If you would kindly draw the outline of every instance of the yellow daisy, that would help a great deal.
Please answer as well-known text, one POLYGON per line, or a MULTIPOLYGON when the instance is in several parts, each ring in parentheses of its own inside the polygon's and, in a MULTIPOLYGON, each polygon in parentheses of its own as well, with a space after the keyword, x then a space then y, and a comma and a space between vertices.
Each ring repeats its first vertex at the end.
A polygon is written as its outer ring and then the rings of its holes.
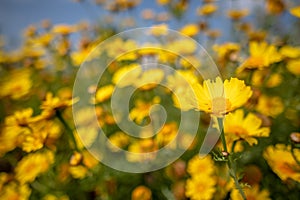
POLYGON ((288 11, 292 14, 292 15, 298 18, 300 18, 300 6, 297 6, 292 8, 288 11))
POLYGON ((194 87, 194 90, 196 93, 197 98, 199 107, 197 109, 201 110, 214 115, 214 116, 221 117, 230 112, 244 105, 252 95, 252 91, 250 87, 245 85, 244 81, 240 80, 236 78, 232 78, 223 82, 220 77, 217 77, 215 81, 209 80, 204 81, 203 85, 197 83, 194 87))
MULTIPOLYGON (((258 185, 255 185, 250 187, 246 187, 244 188, 244 192, 245 194, 247 199, 252 200, 271 200, 271 198, 269 196, 269 191, 265 189, 261 190, 260 190, 258 185)), ((231 196, 230 196, 232 200, 244 200, 237 189, 235 189, 231 192, 231 196)))
POLYGON ((257 43, 259 42, 251 42, 249 46, 250 56, 237 71, 238 73, 244 70, 245 69, 262 69, 266 67, 268 67, 272 64, 278 62, 282 60, 282 55, 279 53, 274 45, 270 45, 265 42, 257 43))
POLYGON ((254 114, 250 113, 246 116, 245 117, 244 112, 241 108, 232 113, 230 113, 225 117, 224 122, 224 130, 226 138, 228 143, 239 140, 244 140, 246 141, 251 145, 258 143, 255 137, 265 137, 269 136, 270 131, 270 127, 261 127, 262 123, 262 120, 254 114))
MULTIPOLYGON (((290 146, 286 146, 282 144, 278 144, 275 146, 270 146, 266 148, 263 155, 266 160, 273 171, 279 176, 281 180, 285 181, 289 178, 290 178, 296 181, 300 182, 300 167, 297 163, 293 157, 291 153, 290 146)), ((295 155, 299 160, 300 158, 300 152, 297 148, 297 151, 295 151, 295 155)))

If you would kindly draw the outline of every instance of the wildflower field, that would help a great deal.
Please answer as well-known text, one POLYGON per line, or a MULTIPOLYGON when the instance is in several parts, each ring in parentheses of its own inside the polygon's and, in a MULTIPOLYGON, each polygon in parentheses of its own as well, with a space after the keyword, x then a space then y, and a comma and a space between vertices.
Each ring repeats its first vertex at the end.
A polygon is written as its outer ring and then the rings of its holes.
POLYGON ((300 195, 300 2, 296 0, 160 0, 153 1, 130 0, 77 0, 70 3, 96 6, 104 16, 91 22, 81 21, 75 24, 60 23, 56 24, 44 18, 29 26, 23 31, 22 44, 16 49, 8 48, 4 34, 0 40, 0 200, 87 200, 91 199, 100 200, 186 200, 218 200, 229 199, 236 200, 299 199, 300 195))

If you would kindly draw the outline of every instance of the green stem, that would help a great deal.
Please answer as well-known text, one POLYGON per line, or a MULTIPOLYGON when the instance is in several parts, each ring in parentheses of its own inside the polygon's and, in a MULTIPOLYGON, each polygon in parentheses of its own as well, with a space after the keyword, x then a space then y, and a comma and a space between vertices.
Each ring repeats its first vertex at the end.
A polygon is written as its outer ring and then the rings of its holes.
POLYGON ((294 151, 295 148, 294 148, 292 144, 291 151, 292 156, 298 165, 300 165, 300 162, 297 158, 294 151))
POLYGON ((57 117, 64 126, 66 129, 66 131, 73 144, 73 149, 74 147, 76 151, 79 151, 79 148, 77 146, 76 140, 74 136, 73 131, 63 117, 61 112, 58 110, 56 110, 56 115, 57 117))
POLYGON ((243 190, 239 182, 237 177, 236 176, 236 175, 235 171, 231 168, 231 163, 230 158, 227 163, 230 171, 230 175, 234 180, 235 185, 241 195, 243 199, 244 200, 246 200, 247 199, 243 190))
MULTIPOLYGON (((229 158, 227 162, 227 165, 229 169, 230 175, 234 180, 236 187, 239 191, 239 192, 244 200, 246 200, 246 197, 244 191, 242 189, 241 185, 240 185, 237 177, 236 174, 234 167, 232 166, 233 162, 231 159, 231 155, 229 155, 229 158)), ((223 118, 217 118, 219 127, 221 134, 221 140, 223 145, 224 151, 228 153, 227 148, 225 137, 225 135, 223 127, 223 118)))
POLYGON ((217 118, 219 127, 221 134, 221 139, 224 150, 224 151, 228 153, 227 148, 225 137, 224 131, 223 128, 223 118, 217 118))

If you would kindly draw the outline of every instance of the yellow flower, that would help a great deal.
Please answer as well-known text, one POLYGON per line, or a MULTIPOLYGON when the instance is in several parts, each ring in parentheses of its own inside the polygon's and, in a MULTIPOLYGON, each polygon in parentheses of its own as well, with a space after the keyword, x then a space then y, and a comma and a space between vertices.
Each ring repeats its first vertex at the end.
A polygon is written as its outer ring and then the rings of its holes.
POLYGON ((177 40, 166 45, 166 48, 171 51, 174 52, 179 53, 181 55, 192 54, 196 51, 197 47, 197 43, 196 42, 189 39, 180 39, 182 40, 177 40))
POLYGON ((203 176, 201 177, 197 176, 195 177, 191 177, 193 178, 187 180, 186 185, 186 196, 190 198, 192 200, 203 200, 212 199, 214 194, 216 190, 215 186, 216 184, 216 179, 209 176, 203 176))
POLYGON ((30 187, 26 184, 22 184, 20 185, 15 183, 15 182, 11 182, 6 185, 0 191, 0 199, 7 200, 28 200, 30 196, 31 192, 31 191, 30 187))
POLYGON ((281 14, 284 10, 285 9, 285 5, 283 0, 267 0, 266 3, 266 9, 269 13, 274 14, 281 14))
MULTIPOLYGON (((247 187, 246 187, 243 189, 246 196, 246 199, 253 200, 271 200, 271 198, 269 196, 269 191, 265 189, 261 190, 260 190, 258 185, 253 185, 255 186, 247 187)), ((230 196, 232 200, 243 200, 242 196, 241 195, 237 189, 235 189, 231 192, 230 196)))
POLYGON ((105 85, 107 86, 103 86, 97 90, 95 98, 96 98, 95 101, 96 99, 96 103, 101 103, 109 99, 111 96, 114 90, 114 86, 112 85, 105 85))
POLYGON ((165 5, 171 2, 170 1, 170 0, 156 0, 157 4, 161 5, 165 5))
POLYGON ((29 183, 34 181, 36 177, 42 173, 46 172, 50 166, 54 161, 54 156, 52 152, 50 151, 46 151, 42 153, 35 153, 29 154, 23 158, 21 159, 23 160, 19 161, 15 169, 15 174, 16 180, 17 180, 22 184, 29 182, 29 183))
POLYGON ((282 47, 282 49, 281 47, 279 51, 283 56, 283 57, 292 59, 299 58, 300 56, 300 49, 299 47, 295 47, 286 45, 282 47))
POLYGON ((155 25, 151 27, 151 29, 150 33, 155 36, 157 36, 166 35, 168 32, 168 25, 166 24, 157 24, 159 25, 155 25))
POLYGON ((224 130, 228 143, 230 143, 234 141, 243 140, 244 140, 251 145, 256 144, 257 144, 257 141, 255 137, 268 137, 270 132, 270 128, 268 127, 261 127, 262 123, 262 120, 254 114, 252 113, 248 113, 246 117, 244 114, 244 110, 240 109, 232 113, 230 113, 225 117, 224 122, 224 130))
POLYGON ((208 176, 213 174, 215 169, 214 163, 210 156, 207 156, 203 158, 201 158, 198 156, 194 156, 193 158, 189 160, 188 164, 187 171, 192 177, 199 176, 208 175, 208 176))
POLYGON ((286 67, 287 67, 288 71, 289 71, 295 75, 298 76, 300 75, 300 58, 297 59, 289 60, 286 67))
POLYGON ((226 43, 219 45, 215 45, 214 44, 213 49, 217 54, 219 59, 222 60, 229 60, 231 59, 233 54, 239 51, 240 51, 240 45, 236 43, 232 43, 228 42, 230 43, 226 43))
MULTIPOLYGON (((163 147, 167 145, 172 142, 176 138, 178 130, 177 124, 174 121, 173 123, 169 123, 165 124, 161 130, 157 133, 156 138, 155 138, 159 146, 163 147)), ((168 147, 170 148, 176 148, 176 143, 173 143, 173 146, 168 147)))
POLYGON ((52 194, 48 194, 46 195, 41 199, 44 200, 69 200, 69 197, 66 195, 59 196, 59 197, 52 194))
POLYGON ((228 17, 233 20, 240 20, 240 19, 245 17, 249 14, 249 10, 247 9, 238 10, 234 9, 232 9, 228 11, 227 14, 228 17))
POLYGON ((249 46, 250 56, 238 69, 238 73, 244 70, 245 69, 262 69, 266 67, 268 67, 272 64, 278 62, 282 60, 282 58, 281 54, 277 51, 275 46, 273 45, 269 45, 265 42, 259 43, 255 42, 251 42, 249 46))
POLYGON ((281 84, 282 82, 283 76, 278 73, 274 73, 270 75, 268 70, 257 70, 259 71, 254 71, 252 78, 252 82, 253 86, 259 87, 263 85, 263 83, 265 83, 265 87, 272 88, 277 86, 281 84))
POLYGON ((130 137, 126 134, 122 132, 117 132, 115 133, 109 137, 109 141, 110 141, 112 145, 111 146, 109 142, 108 144, 110 149, 115 152, 120 150, 118 148, 121 148, 121 149, 125 147, 129 144, 130 140, 130 137), (117 148, 115 147, 119 147, 117 148))
POLYGON ((79 165, 77 166, 71 166, 69 169, 69 171, 73 178, 78 179, 82 179, 86 177, 88 170, 85 166, 79 165))
POLYGON ((292 15, 298 18, 300 18, 300 6, 295 6, 297 7, 290 8, 289 11, 292 15))
POLYGON ((72 26, 64 24, 57 24, 59 25, 55 25, 52 29, 52 32, 56 34, 67 35, 68 35, 76 30, 75 29, 73 26, 72 26))
POLYGON ((118 39, 114 39, 112 43, 107 44, 107 52, 108 56, 112 58, 116 58, 116 57, 133 50, 137 49, 138 47, 135 41, 133 40, 128 40, 124 41, 120 38, 116 38, 118 39))
POLYGON ((158 146, 156 142, 152 139, 143 139, 136 141, 129 146, 128 149, 129 152, 136 153, 134 154, 126 154, 127 160, 131 162, 143 162, 155 159, 156 157, 156 151, 158 150, 158 146))
POLYGON ((188 24, 186 25, 179 30, 179 32, 187 36, 192 37, 198 34, 199 32, 199 28, 197 24, 188 24))
POLYGON ((137 122, 135 123, 141 124, 144 118, 149 115, 150 107, 151 109, 152 105, 157 104, 160 102, 160 98, 157 96, 156 98, 155 96, 151 102, 145 102, 141 100, 138 99, 135 103, 135 107, 132 109, 131 110, 129 115, 131 120, 135 120, 137 122))
POLYGON ((199 8, 198 8, 197 12, 199 16, 200 15, 208 16, 216 12, 218 8, 215 4, 209 3, 207 4, 206 4, 199 8))
POLYGON ((52 93, 48 92, 46 95, 46 97, 41 106, 40 106, 43 111, 42 116, 46 117, 44 118, 49 118, 53 116, 57 110, 62 110, 66 108, 71 106, 73 103, 77 102, 78 99, 61 99, 58 97, 54 97, 52 93))
MULTIPOLYGON (((266 148, 263 155, 266 160, 273 171, 279 176, 281 180, 285 181, 289 178, 290 178, 296 181, 300 182, 300 167, 296 162, 293 157, 291 153, 291 148, 290 146, 286 146, 282 144, 278 144, 275 146, 270 146, 266 148)), ((299 149, 298 149, 294 151, 295 155, 298 160, 300 157, 300 153, 299 149)))
POLYGON ((284 105, 280 97, 274 96, 275 97, 270 97, 263 95, 259 97, 257 107, 256 105, 256 110, 261 113, 267 116, 270 116, 274 118, 278 115, 283 112, 284 108, 284 105))
POLYGON ((131 200, 151 200, 152 198, 152 193, 150 189, 144 186, 139 186, 135 188, 132 192, 131 196, 131 200))
POLYGON ((6 77, 0 82, 1 89, 0 92, 0 97, 4 97, 8 96, 15 100, 23 97, 29 93, 32 86, 32 82, 30 78, 31 74, 31 72, 29 69, 25 68, 26 69, 22 69, 14 70, 6 77))
POLYGON ((232 78, 229 80, 225 80, 223 83, 220 77, 217 77, 215 81, 209 80, 204 81, 203 85, 199 84, 194 86, 194 90, 196 93, 199 107, 195 109, 201 110, 214 115, 220 117, 244 105, 252 95, 252 91, 250 87, 245 85, 244 81, 240 80, 236 78, 232 78))
POLYGON ((139 78, 136 80, 135 81, 133 85, 141 90, 150 90, 154 88, 163 80, 164 76, 164 71, 158 68, 154 68, 152 69, 148 69, 142 72, 139 78))
POLYGON ((123 67, 119 69, 115 72, 113 76, 112 81, 116 86, 121 88, 124 87, 131 85, 133 85, 138 78, 142 71, 142 69, 140 65, 136 64, 132 64, 125 67, 123 67))

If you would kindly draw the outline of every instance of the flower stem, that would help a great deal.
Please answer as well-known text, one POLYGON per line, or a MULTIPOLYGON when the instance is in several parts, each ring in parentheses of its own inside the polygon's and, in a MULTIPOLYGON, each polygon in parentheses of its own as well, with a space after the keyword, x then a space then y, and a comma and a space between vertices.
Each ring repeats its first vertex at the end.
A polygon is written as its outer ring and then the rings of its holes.
POLYGON ((228 153, 226 142, 223 128, 223 118, 217 118, 219 127, 221 134, 221 139, 224 150, 224 151, 228 153))
MULTIPOLYGON (((227 165, 229 169, 230 176, 234 179, 235 185, 241 195, 244 200, 246 200, 246 197, 244 192, 240 184, 236 175, 236 172, 235 167, 231 166, 234 164, 234 160, 232 160, 231 155, 229 155, 229 159, 227 161, 227 165)), ((221 132, 221 139, 223 146, 225 152, 228 153, 225 137, 225 135, 223 127, 223 118, 217 118, 220 132, 221 132)))
POLYGON ((79 150, 77 146, 76 140, 74 136, 73 131, 69 125, 68 124, 63 117, 61 112, 58 110, 56 110, 56 115, 57 117, 64 126, 66 129, 66 131, 73 144, 73 149, 74 147, 76 151, 80 151, 79 150))

